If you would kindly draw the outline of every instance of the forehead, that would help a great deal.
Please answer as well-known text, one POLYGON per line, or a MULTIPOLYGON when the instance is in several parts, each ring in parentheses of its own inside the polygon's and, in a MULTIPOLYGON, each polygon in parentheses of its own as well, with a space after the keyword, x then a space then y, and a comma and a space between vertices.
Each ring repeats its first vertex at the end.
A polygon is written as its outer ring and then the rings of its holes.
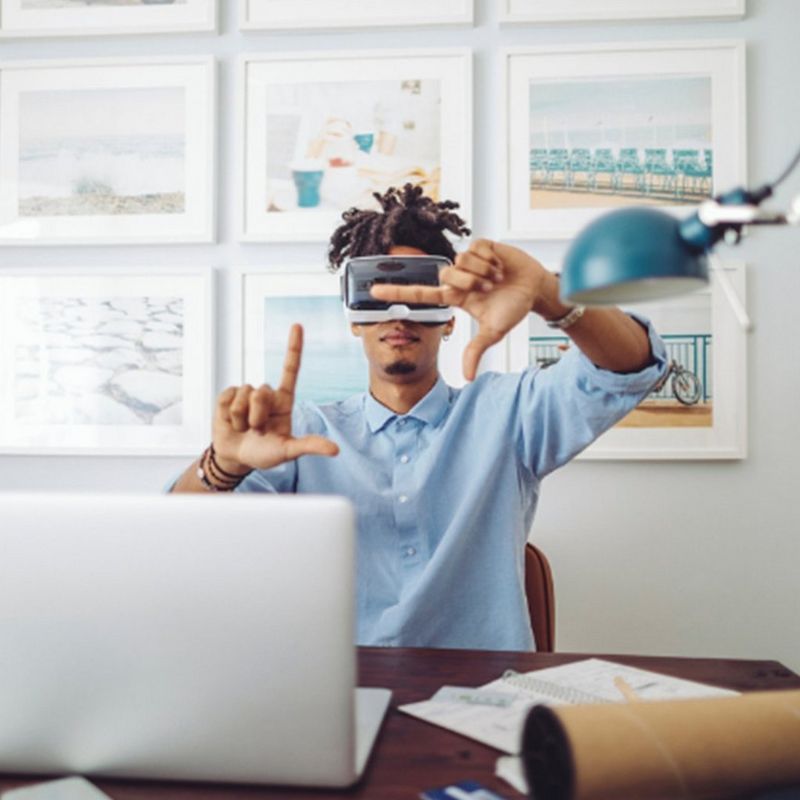
POLYGON ((389 255, 430 255, 417 247, 403 245, 394 245, 389 250, 389 255))

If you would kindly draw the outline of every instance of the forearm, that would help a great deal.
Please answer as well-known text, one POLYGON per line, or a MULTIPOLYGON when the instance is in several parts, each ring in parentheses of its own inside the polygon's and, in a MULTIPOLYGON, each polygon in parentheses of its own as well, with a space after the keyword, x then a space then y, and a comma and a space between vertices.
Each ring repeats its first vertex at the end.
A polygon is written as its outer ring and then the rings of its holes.
POLYGON ((251 470, 239 464, 231 464, 214 453, 213 447, 205 451, 202 456, 189 466, 170 489, 170 493, 223 493, 233 491, 251 470))
MULTIPOLYGON (((598 367, 620 373, 638 372, 652 362, 652 355, 647 331, 637 321, 616 307, 594 307, 586 308, 582 317, 564 331, 581 351, 598 367)), ((541 280, 540 290, 536 294, 532 310, 546 320, 560 319, 570 311, 571 306, 563 304, 559 297, 559 279, 549 271, 541 280)))
POLYGON ((209 490, 203 484, 197 474, 200 464, 201 459, 196 459, 184 472, 170 489, 170 493, 209 493, 209 490))

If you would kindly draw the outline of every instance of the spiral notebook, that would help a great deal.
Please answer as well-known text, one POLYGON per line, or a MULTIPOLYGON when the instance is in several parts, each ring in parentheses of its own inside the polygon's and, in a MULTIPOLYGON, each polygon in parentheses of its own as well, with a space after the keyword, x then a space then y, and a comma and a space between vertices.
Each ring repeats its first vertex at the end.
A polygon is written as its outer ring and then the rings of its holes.
POLYGON ((507 672, 498 679, 478 688, 444 686, 428 700, 399 706, 399 710, 511 754, 519 753, 522 728, 528 711, 535 704, 558 705, 592 703, 625 702, 632 694, 641 701, 733 696, 738 692, 598 659, 588 659, 560 666, 526 673, 507 672))

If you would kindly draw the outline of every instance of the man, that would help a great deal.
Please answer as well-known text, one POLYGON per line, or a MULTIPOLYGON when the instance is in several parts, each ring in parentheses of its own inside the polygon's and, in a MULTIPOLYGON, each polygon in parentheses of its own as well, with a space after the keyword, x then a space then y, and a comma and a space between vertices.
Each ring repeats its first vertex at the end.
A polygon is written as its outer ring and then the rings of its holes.
POLYGON ((454 321, 431 324, 400 320, 352 326, 352 332, 361 338, 369 365, 369 392, 332 405, 294 404, 294 389, 301 359, 302 329, 292 328, 280 387, 230 387, 218 397, 211 448, 181 476, 173 491, 315 492, 341 494, 353 500, 358 516, 358 640, 359 644, 527 650, 534 646, 524 594, 524 547, 536 507, 541 479, 570 459, 639 403, 666 369, 664 346, 647 325, 615 309, 577 309, 560 303, 557 278, 521 249, 480 239, 457 257, 444 231, 459 236, 470 233, 450 202, 435 203, 410 185, 380 197, 382 212, 350 210, 331 239, 330 260, 337 268, 349 257, 384 254, 447 255, 455 264, 441 271, 439 287, 374 286, 373 295, 380 300, 461 306, 478 322, 478 333, 464 352, 464 374, 471 383, 459 390, 446 386, 437 372, 439 342, 453 329, 454 321), (531 368, 519 374, 476 373, 480 356, 532 311, 565 330, 576 346, 547 371, 531 368))

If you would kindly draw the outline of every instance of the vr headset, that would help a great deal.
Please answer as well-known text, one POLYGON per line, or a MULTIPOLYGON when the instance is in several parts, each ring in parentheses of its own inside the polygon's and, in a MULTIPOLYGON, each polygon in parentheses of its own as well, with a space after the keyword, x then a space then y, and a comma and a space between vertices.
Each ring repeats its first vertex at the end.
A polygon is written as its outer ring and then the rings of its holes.
POLYGON ((341 279, 341 293, 347 320, 352 323, 373 323, 400 319, 428 323, 446 323, 454 314, 449 306, 410 303, 406 304, 394 304, 378 300, 371 296, 370 289, 373 285, 384 284, 439 286, 439 270, 452 264, 445 256, 404 256, 380 255, 354 258, 347 261, 341 279))

